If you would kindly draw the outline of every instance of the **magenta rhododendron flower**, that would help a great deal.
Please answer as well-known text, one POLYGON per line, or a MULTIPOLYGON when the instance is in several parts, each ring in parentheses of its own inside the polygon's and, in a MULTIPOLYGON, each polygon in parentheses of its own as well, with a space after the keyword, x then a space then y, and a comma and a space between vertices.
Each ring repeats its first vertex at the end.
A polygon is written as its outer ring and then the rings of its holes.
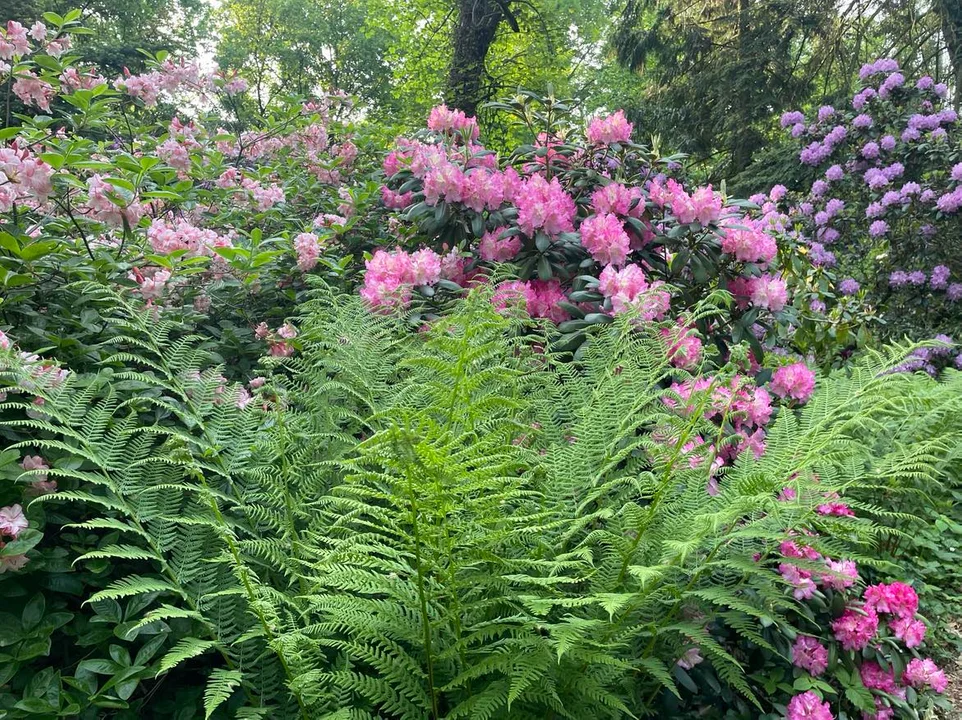
POLYGON ((675 328, 662 328, 661 333, 668 344, 668 357, 673 366, 688 370, 695 370, 701 361, 702 351, 702 343, 696 332, 678 324, 675 328))
POLYGON ((817 588, 810 571, 802 569, 794 565, 786 563, 781 563, 778 568, 780 573, 787 583, 793 587, 793 596, 798 600, 803 600, 810 599, 814 594, 817 588))
POLYGON ((913 618, 918 609, 919 600, 916 591, 909 585, 899 582, 888 584, 880 584, 869 586, 865 589, 863 597, 867 607, 879 613, 892 614, 901 618, 913 618))
POLYGON ((943 693, 948 685, 948 681, 943 671, 929 658, 922 659, 914 658, 907 665, 902 678, 904 683, 917 689, 930 688, 938 693, 943 693))
POLYGON ((860 670, 861 679, 866 688, 877 690, 890 694, 895 695, 899 693, 899 689, 896 682, 894 671, 891 667, 886 672, 875 660, 867 660, 862 663, 860 670))
POLYGON ((826 670, 828 663, 828 650, 817 638, 803 635, 798 635, 791 651, 791 658, 794 665, 806 670, 814 676, 818 676, 826 670))
POLYGON ((627 121, 623 110, 619 110, 613 114, 606 117, 600 116, 593 117, 588 126, 586 136, 589 142, 596 145, 629 142, 633 128, 633 124, 627 121))
POLYGON ((820 697, 812 690, 795 696, 790 701, 787 708, 786 720, 835 720, 828 702, 822 702, 820 697))
POLYGON ((873 608, 867 606, 859 609, 847 608, 841 617, 832 622, 832 627, 835 637, 842 645, 844 649, 860 651, 869 645, 876 635, 878 629, 879 619, 873 608))
POLYGON ((610 183, 595 190, 591 197, 591 205, 594 211, 598 214, 612 213, 624 217, 630 214, 637 217, 644 208, 644 202, 640 188, 634 187, 630 188, 618 183, 610 183), (633 211, 632 205, 636 200, 640 201, 633 211))
POLYGON ((815 374, 804 363, 800 362, 778 368, 774 373, 769 387, 774 394, 783 399, 792 399, 804 404, 810 398, 814 390, 815 380, 815 374))
POLYGON ((14 505, 0 508, 0 534, 6 535, 14 539, 18 537, 21 531, 28 527, 28 522, 23 513, 21 505, 15 503, 14 505))

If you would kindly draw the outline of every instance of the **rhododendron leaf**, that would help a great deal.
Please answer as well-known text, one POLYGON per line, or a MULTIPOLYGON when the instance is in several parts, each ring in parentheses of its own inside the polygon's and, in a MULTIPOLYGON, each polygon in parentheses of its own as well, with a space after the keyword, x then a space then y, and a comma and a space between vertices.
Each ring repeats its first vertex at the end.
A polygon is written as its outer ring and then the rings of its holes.
POLYGON ((552 266, 548 259, 545 255, 541 255, 538 259, 537 264, 537 271, 539 279, 545 281, 549 280, 553 277, 552 266))
POLYGON ((4 141, 15 136, 21 132, 21 128, 16 126, 0 129, 0 141, 4 141))
POLYGON ((19 257, 20 252, 20 245, 14 236, 6 232, 0 232, 0 247, 13 253, 19 257))
MULTIPOLYGON (((535 236, 535 246, 538 251, 542 253, 546 252, 551 245, 551 238, 544 233, 538 232, 535 236)), ((550 278, 541 278, 545 280, 550 278)))
POLYGON ((675 665, 672 670, 672 673, 680 684, 687 690, 692 693, 698 693, 698 686, 684 669, 678 665, 675 665))
POLYGON ((584 321, 590 324, 608 324, 613 322, 613 318, 611 315, 604 313, 589 313, 584 316, 584 321))

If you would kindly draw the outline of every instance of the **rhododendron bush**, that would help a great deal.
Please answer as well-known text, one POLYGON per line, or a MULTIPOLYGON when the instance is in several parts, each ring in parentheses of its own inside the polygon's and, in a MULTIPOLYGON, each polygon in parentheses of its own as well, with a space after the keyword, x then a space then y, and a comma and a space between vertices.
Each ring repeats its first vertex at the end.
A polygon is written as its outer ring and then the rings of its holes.
POLYGON ((399 249, 379 251, 369 262, 362 293, 376 309, 408 307, 413 299, 487 281, 493 264, 509 262, 518 267, 518 279, 499 286, 498 303, 515 298, 532 317, 544 317, 559 325, 565 341, 576 346, 580 329, 618 313, 635 310, 644 321, 679 317, 717 287, 735 294, 735 306, 729 314, 694 320, 692 330, 717 345, 723 357, 731 343, 750 340, 758 358, 779 340, 778 327, 791 321, 788 279, 782 272, 774 233, 786 220, 769 201, 760 209, 727 197, 712 187, 689 187, 677 176, 680 166, 672 158, 660 158, 632 139, 633 128, 621 112, 591 118, 584 129, 564 103, 527 94, 513 102, 491 104, 528 125, 535 143, 518 147, 505 159, 481 145, 476 122, 441 105, 428 118, 428 130, 410 139, 402 137, 384 161, 383 203, 393 212, 399 249), (417 262, 432 259, 429 272, 406 272, 402 266, 417 262))
MULTIPOLYGON (((874 329, 883 336, 931 337, 937 333, 956 334, 962 314, 962 264, 958 250, 960 235, 959 213, 962 208, 962 124, 947 97, 948 88, 929 77, 907 78, 894 60, 883 59, 861 67, 861 88, 845 107, 822 106, 808 116, 798 111, 783 114, 781 124, 799 144, 799 162, 814 172, 810 186, 790 199, 792 223, 808 246, 808 258, 830 282, 821 299, 834 306, 869 305, 877 310, 880 321, 874 329)), ((939 368, 956 360, 958 353, 917 363, 913 369, 939 368)))
POLYGON ((29 111, 0 133, 0 285, 3 289, 0 324, 15 329, 23 348, 54 346, 77 360, 90 350, 85 339, 99 332, 97 310, 70 291, 71 281, 94 279, 120 287, 165 314, 203 331, 247 368, 267 349, 252 331, 262 320, 282 325, 304 287, 304 273, 315 269, 337 275, 345 273, 346 237, 363 243, 362 209, 373 188, 353 180, 359 152, 342 120, 352 104, 339 94, 308 99, 266 118, 250 118, 239 101, 246 83, 236 75, 206 72, 195 62, 159 54, 145 74, 105 77, 70 52, 70 35, 81 30, 75 20, 52 16, 30 29, 13 22, 0 31, 0 76, 8 89, 29 111))

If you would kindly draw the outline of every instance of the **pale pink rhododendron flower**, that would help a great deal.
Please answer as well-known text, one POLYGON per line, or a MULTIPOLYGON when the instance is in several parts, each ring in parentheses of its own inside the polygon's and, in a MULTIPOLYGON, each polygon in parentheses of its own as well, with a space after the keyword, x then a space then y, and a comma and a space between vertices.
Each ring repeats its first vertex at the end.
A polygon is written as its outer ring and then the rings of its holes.
POLYGON ((817 638, 803 635, 798 635, 791 651, 791 658, 794 665, 806 670, 813 676, 818 676, 826 670, 828 663, 828 650, 817 638))
POLYGON ((804 363, 800 362, 778 368, 774 373, 769 387, 774 394, 783 399, 792 399, 804 404, 810 398, 814 390, 815 380, 815 374, 804 363))
POLYGON ((8 22, 5 32, 0 28, 0 59, 6 60, 10 60, 16 57, 21 57, 30 53, 29 42, 27 38, 27 31, 21 23, 12 20, 8 22))
POLYGON ((297 265, 300 270, 305 272, 311 269, 317 265, 320 252, 320 248, 317 235, 313 233, 301 233, 296 236, 294 244, 297 256, 297 265))
POLYGON ((8 336, 0 329, 0 350, 7 351, 12 347, 12 342, 8 336))
POLYGON ((794 696, 790 701, 787 708, 786 720, 834 720, 829 702, 823 702, 819 696, 813 691, 809 690, 804 693, 794 696))
MULTIPOLYGON (((0 557, 0 575, 8 571, 15 571, 21 569, 27 564, 28 560, 27 556, 23 553, 18 555, 0 557)), ((0 541, 0 548, 2 548, 5 544, 0 541)))
POLYGON ((0 533, 14 539, 16 539, 22 531, 28 527, 28 521, 23 513, 21 505, 15 503, 14 505, 0 508, 0 533))
POLYGON ((586 132, 586 136, 589 142, 595 145, 620 143, 629 142, 633 128, 633 124, 627 121, 623 110, 619 110, 613 114, 605 117, 596 115, 590 122, 586 132))
POLYGON ((686 670, 690 670, 705 660, 702 656, 698 647, 694 647, 689 649, 677 660, 676 664, 680 667, 686 670))
POLYGON ((289 323, 285 323, 284 325, 277 329, 276 334, 283 339, 288 340, 296 338, 298 334, 295 327, 289 323))

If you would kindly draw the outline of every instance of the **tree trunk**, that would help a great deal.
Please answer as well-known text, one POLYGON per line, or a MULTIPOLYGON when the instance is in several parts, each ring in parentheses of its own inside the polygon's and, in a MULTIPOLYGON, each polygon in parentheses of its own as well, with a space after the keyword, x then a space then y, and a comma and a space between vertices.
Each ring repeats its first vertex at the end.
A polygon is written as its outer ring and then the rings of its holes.
POLYGON ((745 169, 750 161, 753 150, 752 141, 754 133, 751 126, 752 116, 751 90, 744 79, 751 76, 752 61, 751 54, 751 11, 750 0, 738 0, 738 65, 742 79, 739 82, 737 93, 737 105, 734 109, 734 114, 740 118, 735 132, 734 145, 732 156, 732 172, 737 173, 745 169))
POLYGON ((453 54, 444 96, 447 105, 464 111, 468 116, 476 115, 478 105, 483 101, 483 78, 485 71, 485 60, 490 47, 494 40, 499 25, 504 17, 502 4, 495 0, 458 0, 458 20, 453 39, 453 54))
POLYGON ((954 105, 957 110, 962 102, 962 5, 956 0, 937 0, 936 6, 941 21, 942 31, 954 73, 954 105))

